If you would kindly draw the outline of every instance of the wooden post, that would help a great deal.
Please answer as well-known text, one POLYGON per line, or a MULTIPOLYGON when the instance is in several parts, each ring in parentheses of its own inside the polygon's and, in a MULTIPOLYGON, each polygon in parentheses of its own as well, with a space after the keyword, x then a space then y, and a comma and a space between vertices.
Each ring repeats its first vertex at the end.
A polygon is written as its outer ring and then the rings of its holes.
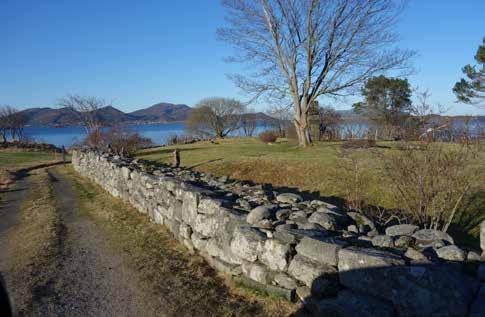
POLYGON ((66 164, 66 150, 64 146, 63 145, 61 150, 62 152, 62 156, 63 166, 67 165, 66 164))
POLYGON ((179 167, 180 165, 180 156, 179 149, 175 149, 173 153, 173 167, 179 167))

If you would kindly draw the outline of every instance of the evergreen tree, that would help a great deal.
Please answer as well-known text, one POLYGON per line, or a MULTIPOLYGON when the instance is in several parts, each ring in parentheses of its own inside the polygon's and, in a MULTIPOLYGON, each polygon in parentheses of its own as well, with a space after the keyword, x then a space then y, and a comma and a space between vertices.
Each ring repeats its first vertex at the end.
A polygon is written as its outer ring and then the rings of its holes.
POLYGON ((364 116, 376 123, 388 126, 402 126, 406 118, 408 117, 412 107, 410 86, 407 79, 389 78, 382 75, 368 80, 362 90, 362 94, 366 100, 355 104, 353 106, 355 112, 364 116))
POLYGON ((466 77, 457 82, 454 87, 453 91, 457 97, 457 101, 478 106, 478 107, 485 108, 485 36, 482 43, 479 47, 475 56, 477 64, 476 66, 466 65, 462 70, 466 77))

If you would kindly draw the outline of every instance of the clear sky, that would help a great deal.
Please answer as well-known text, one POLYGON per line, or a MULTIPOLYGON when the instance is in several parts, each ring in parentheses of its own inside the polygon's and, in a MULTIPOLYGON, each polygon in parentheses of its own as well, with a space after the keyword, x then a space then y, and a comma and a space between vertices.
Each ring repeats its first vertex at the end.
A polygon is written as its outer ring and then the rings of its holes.
MULTIPOLYGON (((99 0, 67 1, 41 0, 0 0, 0 104, 9 104, 18 108, 55 106, 57 100, 69 93, 74 93, 98 96, 113 102, 122 111, 132 111, 161 101, 194 105, 199 99, 209 96, 221 96, 242 97, 235 86, 226 78, 226 74, 237 72, 240 66, 224 63, 224 57, 232 53, 228 44, 216 40, 215 29, 223 24, 224 12, 218 0, 188 0, 184 1, 154 0, 149 1, 99 0)), ((417 50, 420 55, 413 61, 418 72, 409 78, 412 85, 430 89, 433 94, 432 100, 452 107, 450 114, 485 114, 485 111, 466 105, 455 104, 451 88, 461 76, 461 67, 473 61, 473 56, 485 33, 485 0, 411 0, 401 19, 398 30, 402 37, 401 47, 417 50)), ((350 101, 337 107, 343 109, 350 107, 350 101)))

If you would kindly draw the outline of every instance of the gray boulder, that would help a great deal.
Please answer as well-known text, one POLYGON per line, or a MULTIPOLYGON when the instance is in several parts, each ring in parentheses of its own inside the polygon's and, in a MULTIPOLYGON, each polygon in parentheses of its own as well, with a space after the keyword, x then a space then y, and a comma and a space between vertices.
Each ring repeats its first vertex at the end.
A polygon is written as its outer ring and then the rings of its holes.
POLYGON ((300 254, 310 259, 319 263, 322 263, 333 266, 337 266, 338 260, 338 251, 347 244, 343 241, 332 238, 315 239, 306 237, 301 240, 301 241, 296 247, 296 251, 300 254))
POLYGON ((405 253, 404 256, 408 258, 413 264, 431 264, 431 261, 422 253, 412 248, 408 248, 405 253))
POLYGON ((327 230, 335 230, 336 228, 337 222, 335 218, 336 217, 331 214, 322 212, 315 212, 308 218, 308 222, 317 224, 321 226, 327 230))
POLYGON ((250 263, 244 263, 242 266, 242 271, 244 275, 245 275, 252 280, 263 284, 267 284, 268 282, 268 278, 269 278, 267 269, 263 266, 258 264, 250 263))
POLYGON ((287 289, 296 289, 298 285, 297 284, 295 280, 286 274, 282 273, 278 274, 277 273, 274 277, 274 282, 278 285, 287 289))
POLYGON ((416 239, 416 244, 419 246, 430 246, 434 244, 432 243, 438 242, 442 240, 449 242, 450 244, 454 244, 454 242, 451 236, 450 236, 446 233, 441 231, 430 229, 423 229, 416 232, 411 236, 416 239))
POLYGON ((230 248, 233 254, 234 254, 245 260, 252 262, 256 261, 258 257, 262 252, 264 248, 264 243, 266 239, 266 235, 260 231, 256 229, 247 227, 239 227, 234 232, 234 236, 230 244, 230 248))
MULTIPOLYGON (((370 249, 353 247, 348 247, 350 248, 341 249, 338 254, 338 265, 339 273, 344 273, 350 271, 354 271, 359 274, 367 269, 374 268, 378 268, 405 265, 405 261, 399 256, 389 252, 374 249, 370 249)), ((359 281, 348 280, 346 279, 352 275, 343 274, 343 279, 350 285, 359 281)))
POLYGON ((276 196, 276 200, 281 203, 289 203, 291 204, 301 202, 303 201, 302 197, 300 195, 291 193, 283 193, 276 196))
POLYGON ((467 262, 477 262, 481 261, 481 256, 477 253, 473 251, 469 251, 467 254, 467 262))
POLYGON ((330 266, 315 262, 302 256, 297 254, 293 259, 290 264, 288 270, 288 274, 289 274, 306 285, 306 286, 311 287, 314 280, 318 277, 320 277, 336 275, 337 273, 336 269, 330 266))
POLYGON ((277 271, 283 271, 287 268, 288 264, 288 259, 290 250, 290 246, 287 244, 285 244, 276 239, 269 239, 265 241, 264 246, 262 252, 260 256, 260 260, 265 264, 272 270, 277 271))
POLYGON ((410 236, 419 229, 419 227, 414 225, 408 224, 399 224, 401 225, 396 225, 388 227, 385 231, 386 235, 394 237, 395 236, 410 236))
POLYGON ((291 213, 290 212, 289 219, 295 222, 298 222, 303 223, 308 221, 306 212, 302 210, 297 210, 299 211, 295 211, 291 213))
POLYGON ((357 212, 348 212, 347 214, 355 223, 358 227, 360 232, 362 232, 375 231, 376 229, 374 222, 369 219, 369 218, 362 214, 357 212))
POLYGON ((372 238, 372 245, 378 247, 389 248, 394 247, 394 241, 392 237, 387 235, 378 235, 372 238))
POLYGON ((450 261, 459 261, 461 262, 466 260, 466 253, 455 245, 450 245, 437 249, 436 252, 437 256, 442 259, 450 261))
POLYGON ((272 205, 267 205, 265 206, 260 206, 256 207, 250 211, 250 212, 247 216, 246 221, 250 224, 254 225, 261 221, 262 220, 271 218, 271 211, 273 207, 272 205))
POLYGON ((405 248, 409 247, 409 246, 413 240, 413 238, 409 236, 398 236, 394 241, 394 246, 397 248, 405 248))
POLYGON ((289 209, 281 209, 277 211, 276 210, 275 216, 277 220, 281 220, 284 221, 288 219, 291 212, 291 210, 289 209))

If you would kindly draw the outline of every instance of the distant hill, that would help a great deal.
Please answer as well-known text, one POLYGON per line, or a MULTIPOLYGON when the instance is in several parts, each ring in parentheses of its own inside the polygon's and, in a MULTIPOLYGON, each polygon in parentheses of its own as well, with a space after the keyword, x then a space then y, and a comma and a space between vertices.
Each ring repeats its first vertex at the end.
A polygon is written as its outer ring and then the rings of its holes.
POLYGON ((78 120, 75 115, 69 109, 63 108, 59 109, 45 108, 32 108, 21 111, 21 112, 25 117, 27 121, 27 125, 32 126, 64 126, 69 125, 76 124, 78 120))
POLYGON ((190 107, 184 104, 158 103, 148 108, 139 110, 129 113, 129 115, 135 117, 137 121, 154 122, 158 122, 162 123, 169 122, 185 121, 186 120, 191 109, 190 107))
MULTIPOLYGON (((167 103, 159 103, 148 108, 139 110, 131 113, 126 113, 114 107, 109 106, 99 109, 97 112, 99 119, 107 125, 111 125, 115 123, 159 123, 180 122, 185 121, 191 109, 188 105, 178 105, 167 103)), ((71 126, 80 124, 77 115, 67 108, 32 108, 20 111, 26 118, 28 126, 45 127, 71 126)))

